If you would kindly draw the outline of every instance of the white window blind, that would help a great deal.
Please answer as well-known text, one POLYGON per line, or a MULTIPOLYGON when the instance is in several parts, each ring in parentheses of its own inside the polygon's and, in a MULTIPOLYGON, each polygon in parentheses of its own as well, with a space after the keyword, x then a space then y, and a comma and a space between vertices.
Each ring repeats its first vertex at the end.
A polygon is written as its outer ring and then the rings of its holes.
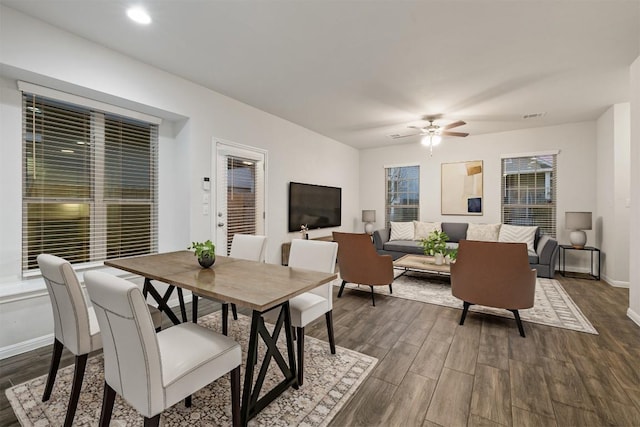
POLYGON ((23 237, 22 268, 24 272, 37 269, 36 256, 41 253, 50 253, 65 258, 74 264, 98 262, 106 259, 157 252, 157 155, 158 125, 148 123, 24 92, 23 97, 23 212, 22 231, 23 237))
POLYGON ((533 226, 539 226, 541 233, 556 237, 556 218, 557 154, 542 154, 540 155, 529 155, 522 157, 506 157, 502 159, 502 222, 506 224, 533 226))
POLYGON ((399 167, 391 167, 385 168, 386 194, 386 202, 385 206, 386 220, 386 227, 389 228, 391 221, 398 222, 405 222, 419 219, 419 166, 403 166, 399 167))

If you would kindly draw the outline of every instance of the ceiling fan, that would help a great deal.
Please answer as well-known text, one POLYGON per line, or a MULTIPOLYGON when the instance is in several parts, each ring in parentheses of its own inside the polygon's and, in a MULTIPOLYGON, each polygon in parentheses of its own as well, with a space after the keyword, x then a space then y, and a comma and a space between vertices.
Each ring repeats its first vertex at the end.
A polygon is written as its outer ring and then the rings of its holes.
POLYGON ((422 119, 429 122, 429 124, 425 126, 407 126, 410 128, 420 131, 420 134, 411 134, 405 135, 395 134, 390 136, 394 139, 397 139, 412 136, 419 135, 423 136, 422 140, 422 144, 430 147, 431 152, 432 154, 433 147, 441 142, 441 137, 446 136, 465 137, 469 135, 469 133, 463 132, 453 132, 449 130, 466 124, 466 122, 459 120, 449 124, 442 126, 433 123, 437 117, 430 116, 426 116, 422 119))

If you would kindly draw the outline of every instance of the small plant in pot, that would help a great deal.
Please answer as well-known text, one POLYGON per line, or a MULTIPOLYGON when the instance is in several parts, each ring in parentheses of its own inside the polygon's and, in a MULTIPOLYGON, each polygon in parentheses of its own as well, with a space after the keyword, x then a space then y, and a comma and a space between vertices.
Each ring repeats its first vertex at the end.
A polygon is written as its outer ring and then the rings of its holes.
POLYGON ((447 251, 446 243, 448 239, 448 236, 445 232, 436 230, 429 234, 427 238, 421 240, 421 245, 423 249, 425 255, 434 256, 435 260, 435 263, 439 265, 443 263, 444 257, 447 251))
POLYGON ((204 268, 209 268, 214 264, 215 260, 215 246, 210 239, 204 242, 193 242, 189 249, 193 249, 194 253, 197 258, 200 265, 204 268))
POLYGON ((449 248, 447 249, 446 258, 450 259, 449 260, 449 263, 453 263, 455 262, 457 258, 458 248, 449 248))

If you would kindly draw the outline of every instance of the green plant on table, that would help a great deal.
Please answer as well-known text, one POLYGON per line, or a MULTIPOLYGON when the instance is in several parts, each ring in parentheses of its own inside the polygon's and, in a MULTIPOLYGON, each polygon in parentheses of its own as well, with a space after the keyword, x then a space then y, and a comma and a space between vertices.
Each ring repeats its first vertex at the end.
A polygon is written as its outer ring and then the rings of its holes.
POLYGON ((435 230, 429 234, 427 238, 422 239, 420 243, 423 249, 425 255, 435 256, 437 254, 445 255, 447 251, 446 243, 449 237, 445 232, 435 230))
POLYGON ((445 255, 449 256, 450 261, 452 262, 456 260, 457 259, 458 249, 459 248, 450 248, 448 249, 447 250, 447 254, 445 255))
POLYGON ((215 246, 210 239, 204 242, 192 242, 191 246, 187 249, 192 249, 195 251, 195 255, 200 259, 209 257, 210 258, 214 258, 215 254, 215 246))

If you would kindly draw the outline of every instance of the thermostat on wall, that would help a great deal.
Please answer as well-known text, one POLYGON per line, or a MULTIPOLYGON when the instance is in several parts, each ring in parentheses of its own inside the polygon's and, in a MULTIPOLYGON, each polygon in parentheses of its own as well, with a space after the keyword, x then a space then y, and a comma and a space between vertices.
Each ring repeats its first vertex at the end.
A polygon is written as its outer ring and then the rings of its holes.
POLYGON ((208 177, 204 177, 202 183, 203 190, 208 191, 210 190, 210 178, 208 177))

